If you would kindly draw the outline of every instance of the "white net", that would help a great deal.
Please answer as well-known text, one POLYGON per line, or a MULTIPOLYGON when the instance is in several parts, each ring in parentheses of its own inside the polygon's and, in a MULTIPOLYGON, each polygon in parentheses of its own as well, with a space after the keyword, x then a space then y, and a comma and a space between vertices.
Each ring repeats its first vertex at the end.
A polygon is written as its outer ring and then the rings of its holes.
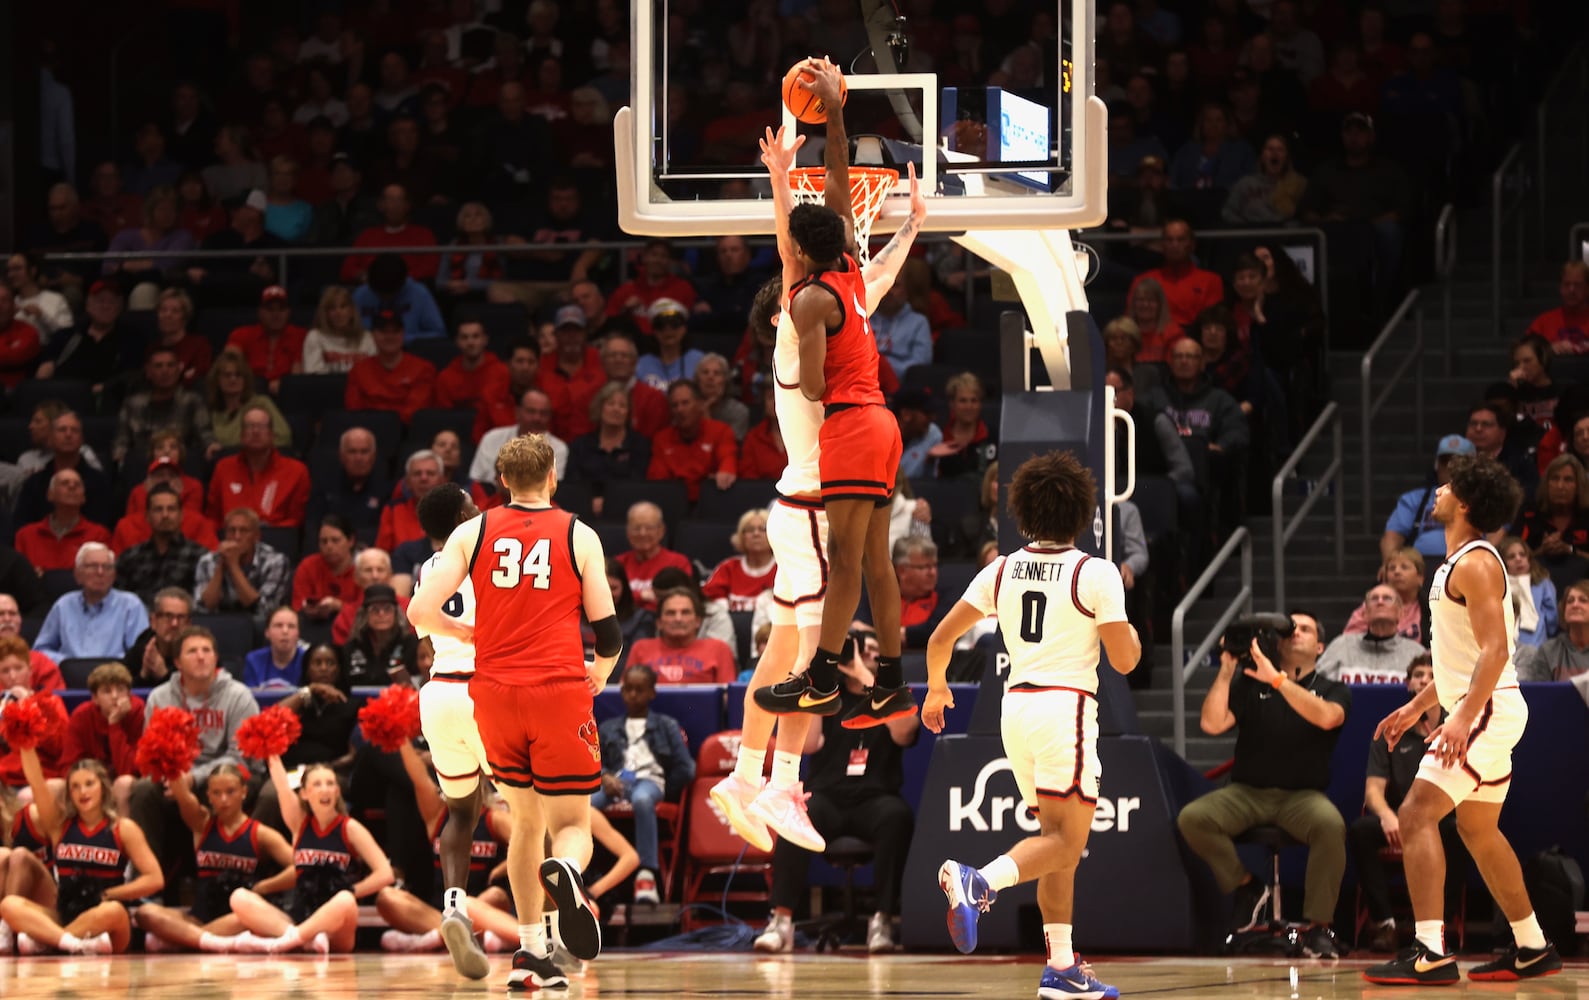
MULTIPOLYGON (((860 263, 864 265, 869 259, 869 245, 871 228, 882 208, 885 199, 894 189, 899 177, 898 171, 889 168, 852 166, 849 171, 852 193, 852 205, 855 235, 860 263)), ((823 199, 826 173, 824 168, 798 168, 790 172, 790 183, 797 203, 821 203, 823 199)))

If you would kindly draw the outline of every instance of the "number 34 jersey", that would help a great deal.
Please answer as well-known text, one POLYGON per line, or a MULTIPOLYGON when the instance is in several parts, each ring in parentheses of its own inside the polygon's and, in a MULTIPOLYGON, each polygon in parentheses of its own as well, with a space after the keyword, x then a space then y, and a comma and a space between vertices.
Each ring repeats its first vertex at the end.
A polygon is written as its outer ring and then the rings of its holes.
POLYGON ((1006 686, 1067 687, 1096 694, 1100 643, 1098 625, 1126 621, 1124 590, 1118 569, 1108 561, 1088 555, 1072 547, 1034 543, 990 563, 972 581, 962 599, 983 613, 997 618, 1011 664, 1006 686))
MULTIPOLYGON (((434 652, 433 674, 469 674, 475 670, 475 649, 473 644, 449 636, 433 635, 431 639, 434 652)), ((455 594, 444 603, 442 612, 463 624, 473 627, 476 620, 476 605, 472 580, 466 577, 455 594)), ((416 588, 440 557, 439 553, 415 567, 415 580, 416 588)))
POLYGON ((483 513, 479 540, 471 559, 469 576, 476 602, 475 669, 477 676, 507 685, 526 685, 558 680, 584 680, 584 650, 580 626, 583 603, 582 583, 573 551, 573 535, 577 519, 571 513, 554 507, 531 508, 510 504, 483 513))

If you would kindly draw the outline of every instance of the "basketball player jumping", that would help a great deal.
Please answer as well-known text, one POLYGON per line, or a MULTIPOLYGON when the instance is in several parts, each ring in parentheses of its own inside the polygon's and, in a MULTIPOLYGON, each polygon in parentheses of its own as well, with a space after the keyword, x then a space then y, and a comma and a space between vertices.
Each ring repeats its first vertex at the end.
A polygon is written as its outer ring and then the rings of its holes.
POLYGON ((588 798, 600 787, 600 755, 592 699, 605 685, 621 651, 622 639, 605 573, 602 546, 596 532, 550 502, 556 486, 553 451, 543 436, 528 433, 508 441, 498 457, 499 478, 512 500, 459 526, 424 574, 408 612, 417 629, 475 644, 475 672, 469 686, 480 736, 494 781, 509 806, 512 824, 508 863, 510 883, 519 921, 520 948, 514 956, 509 988, 562 988, 569 980, 553 962, 543 915, 545 893, 556 902, 563 944, 576 959, 591 960, 601 952, 600 925, 579 876, 592 854, 588 798), (475 629, 448 615, 443 608, 468 579, 477 600, 475 629), (585 665, 579 624, 582 608, 597 636, 595 662, 585 665), (545 856, 546 836, 551 837, 551 856, 545 856))
POLYGON ((1512 659, 1516 630, 1508 576, 1501 556, 1485 538, 1515 518, 1521 501, 1521 488, 1501 464, 1490 458, 1471 456, 1453 460, 1448 484, 1437 489, 1433 515, 1445 528, 1447 558, 1435 572, 1430 589, 1434 683, 1377 726, 1391 748, 1436 702, 1447 711, 1446 721, 1432 734, 1415 780, 1398 813, 1406 874, 1415 916, 1416 940, 1393 961, 1363 971, 1369 982, 1387 985, 1453 984, 1460 979, 1456 955, 1445 951, 1442 920, 1445 859, 1437 825, 1454 807, 1461 836, 1492 895, 1510 923, 1515 941, 1498 958, 1469 970, 1470 981, 1512 981, 1557 973, 1562 967, 1561 957, 1544 935, 1531 905, 1516 856, 1497 824, 1512 776, 1512 750, 1524 731, 1528 714, 1512 659))
POLYGON ((935 734, 943 731, 945 710, 955 705, 945 677, 955 642, 983 617, 996 616, 1009 653, 1010 671, 1000 713, 1003 745, 1025 805, 1036 812, 1041 829, 980 869, 948 859, 939 870, 939 882, 949 901, 949 933, 962 954, 976 948, 978 918, 1005 888, 1035 879, 1048 956, 1037 993, 1042 999, 1119 997, 1116 988, 1100 983, 1072 952, 1072 921, 1075 873, 1087 841, 1100 785, 1097 697, 1100 640, 1115 671, 1130 674, 1140 658, 1140 641, 1124 610, 1124 586, 1114 565, 1076 550, 1074 540, 1091 522, 1097 500, 1093 476, 1070 453, 1052 452, 1026 460, 1015 472, 1008 502, 1020 533, 1031 543, 985 566, 935 630, 926 650, 929 682, 922 723, 935 734))
MULTIPOLYGON (((773 362, 775 412, 789 458, 778 484, 779 497, 768 514, 767 531, 776 562, 770 637, 746 693, 742 737, 735 770, 712 788, 712 799, 741 837, 762 851, 773 848, 769 829, 814 853, 825 849, 825 842, 809 822, 799 781, 800 759, 811 717, 802 713, 784 716, 781 721, 759 706, 751 692, 791 674, 817 650, 827 575, 828 519, 822 507, 819 464, 820 404, 801 395, 799 342, 784 305, 783 289, 794 285, 802 275, 787 223, 794 202, 788 175, 804 137, 788 145, 782 128, 774 135, 770 129, 760 145, 774 191, 775 226, 784 274, 765 283, 753 303, 750 318, 754 328, 764 330, 776 322, 773 362), (777 721, 777 740, 771 779, 764 788, 762 778, 767 744, 777 721)), ((868 303, 878 302, 892 286, 927 212, 912 165, 909 169, 911 215, 885 246, 861 270, 868 303)), ((829 175, 824 189, 849 190, 842 180, 829 175)))
POLYGON ((827 104, 824 205, 801 204, 790 211, 788 224, 796 282, 788 287, 788 314, 798 342, 799 388, 805 399, 825 405, 819 440, 820 489, 829 527, 829 579, 823 602, 819 644, 806 670, 754 691, 754 701, 771 714, 835 714, 840 708, 838 658, 858 604, 864 573, 880 647, 875 687, 843 720, 847 728, 875 726, 917 710, 904 681, 901 664, 900 596, 887 541, 892 493, 902 449, 897 421, 887 408, 878 382, 879 356, 868 320, 867 291, 856 257, 848 161, 848 140, 842 116, 841 73, 827 60, 810 60, 805 67, 814 75, 807 87, 827 104))

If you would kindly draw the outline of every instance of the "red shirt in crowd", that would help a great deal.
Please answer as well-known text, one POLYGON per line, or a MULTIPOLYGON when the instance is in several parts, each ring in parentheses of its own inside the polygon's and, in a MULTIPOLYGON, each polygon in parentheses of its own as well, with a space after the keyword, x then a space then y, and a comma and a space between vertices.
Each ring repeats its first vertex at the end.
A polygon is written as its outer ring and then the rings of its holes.
MULTIPOLYGON (((58 724, 52 735, 36 747, 41 766, 46 777, 57 778, 64 776, 64 741, 68 719, 64 705, 59 698, 44 700, 45 710, 57 716, 58 724)), ((22 768, 19 750, 9 749, 0 758, 0 780, 11 787, 19 787, 28 784, 22 768)), ((138 713, 141 723, 142 715, 141 708, 138 713)))
POLYGON ((632 550, 620 554, 616 557, 624 569, 633 596, 638 606, 654 611, 657 607, 652 582, 657 573, 667 568, 676 568, 693 575, 693 568, 688 558, 681 554, 665 548, 659 548, 655 554, 643 560, 632 550))
POLYGON ((631 426, 638 432, 648 438, 654 438, 656 434, 668 425, 670 418, 669 408, 666 394, 643 381, 636 379, 629 391, 631 426))
POLYGON ((417 515, 417 499, 411 498, 391 502, 382 511, 376 542, 376 546, 390 553, 400 544, 426 537, 417 515))
POLYGON ((658 685, 675 684, 731 684, 738 676, 731 648, 721 640, 713 638, 698 638, 682 648, 668 646, 661 638, 648 638, 636 641, 627 661, 629 667, 641 665, 649 667, 656 673, 658 685))
POLYGON ((465 370, 462 357, 456 358, 437 374, 435 382, 435 405, 440 408, 473 409, 478 415, 474 439, 477 444, 483 430, 515 422, 515 415, 511 395, 510 375, 506 365, 495 354, 486 353, 474 370, 465 370), (483 429, 479 427, 480 417, 484 417, 488 425, 483 429))
POLYGON ((78 705, 68 716, 60 760, 73 763, 84 758, 94 758, 105 764, 113 777, 139 774, 135 759, 136 747, 144 729, 145 707, 143 699, 136 695, 130 695, 130 710, 115 726, 111 726, 97 705, 91 700, 78 705))
MULTIPOLYGON (((436 246, 437 242, 433 233, 427 226, 408 224, 395 230, 384 226, 368 227, 356 237, 354 247, 375 250, 394 247, 417 246, 436 246)), ((439 270, 439 259, 436 254, 403 255, 410 277, 421 283, 435 278, 439 270)), ((359 281, 373 259, 373 253, 351 255, 345 259, 341 269, 341 280, 351 283, 359 281)))
POLYGON ((698 499, 702 480, 708 475, 723 472, 738 474, 738 454, 733 432, 726 423, 703 417, 697 436, 686 442, 675 427, 667 427, 654 436, 652 446, 652 458, 646 477, 651 480, 676 479, 686 482, 691 503, 698 499))
POLYGON ((590 418, 589 408, 594 397, 607 380, 597 349, 587 346, 582 364, 570 375, 559 367, 556 357, 550 355, 543 359, 539 369, 538 386, 554 400, 558 400, 561 392, 561 402, 553 410, 553 433, 565 441, 570 441, 594 429, 595 425, 590 418))
POLYGON ((348 375, 345 391, 345 408, 349 410, 370 409, 397 412, 404 424, 410 423, 416 412, 431 405, 436 376, 433 364, 405 351, 394 368, 387 368, 377 356, 367 357, 355 364, 348 375))
POLYGON ((768 421, 763 421, 750 429, 741 445, 739 460, 739 476, 748 479, 776 479, 781 476, 788 460, 787 452, 780 440, 774 438, 768 421))
POLYGON ((1164 267, 1156 268, 1138 276, 1131 285, 1130 294, 1134 294, 1137 284, 1148 277, 1161 283, 1170 304, 1171 319, 1184 330, 1193 328, 1197 316, 1204 310, 1224 301, 1223 281, 1217 273, 1188 265, 1173 271, 1164 267))
POLYGON ((303 524, 310 490, 310 477, 306 465, 272 449, 267 466, 256 476, 241 452, 217 461, 210 483, 207 515, 219 525, 230 511, 243 507, 251 508, 259 515, 263 524, 274 527, 298 527, 303 524))
POLYGON ((738 556, 726 560, 719 565, 703 587, 704 596, 709 600, 727 600, 729 611, 753 611, 759 594, 773 586, 776 567, 775 561, 770 561, 762 569, 754 570, 748 566, 745 556, 738 556))
POLYGON ((30 672, 29 687, 35 692, 65 690, 64 679, 56 663, 46 655, 36 650, 30 650, 30 672))
POLYGON ((301 363, 307 330, 290 323, 272 345, 262 325, 254 324, 235 328, 228 337, 227 346, 241 350, 255 376, 265 380, 275 380, 292 373, 294 367, 301 363))
POLYGON ((301 561, 293 577, 291 608, 300 609, 327 596, 334 597, 346 604, 360 597, 362 590, 356 582, 352 561, 342 573, 333 573, 320 553, 313 553, 301 561))
POLYGON ((10 325, 0 330, 0 384, 12 389, 21 382, 40 353, 42 346, 39 330, 31 324, 19 319, 13 319, 10 325))
MULTIPOLYGON (((148 541, 152 538, 152 528, 148 522, 145 511, 141 509, 122 517, 117 523, 110 544, 113 551, 119 555, 132 547, 148 541)), ((182 535, 212 551, 217 549, 219 540, 213 523, 198 510, 183 506, 180 531, 182 535)))
POLYGON ((1528 333, 1541 335, 1549 342, 1556 353, 1573 354, 1589 353, 1589 308, 1570 312, 1562 308, 1557 308, 1539 315, 1531 324, 1528 333))
POLYGON ((97 542, 109 545, 112 539, 111 532, 103 526, 82 518, 62 535, 57 536, 47 518, 18 528, 15 533, 14 548, 38 571, 73 570, 78 551, 84 543, 97 542))
POLYGON ((643 273, 617 288, 608 299, 607 313, 608 317, 617 317, 628 313, 642 333, 648 334, 652 331, 648 308, 658 300, 666 298, 675 300, 687 308, 693 307, 697 297, 693 286, 686 280, 674 275, 667 276, 660 283, 650 284, 643 273))

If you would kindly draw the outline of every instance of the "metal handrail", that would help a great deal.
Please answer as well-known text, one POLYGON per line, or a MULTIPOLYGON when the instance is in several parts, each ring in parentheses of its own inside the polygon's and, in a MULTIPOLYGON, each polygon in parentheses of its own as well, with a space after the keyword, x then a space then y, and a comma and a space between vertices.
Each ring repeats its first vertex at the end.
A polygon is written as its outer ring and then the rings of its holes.
POLYGON ((1443 351, 1444 374, 1448 377, 1453 374, 1454 354, 1452 347, 1452 305, 1453 277, 1458 256, 1458 225, 1455 206, 1448 202, 1443 206, 1437 221, 1434 238, 1435 272, 1441 284, 1442 301, 1443 351))
MULTIPOLYGON (((1520 207, 1527 197, 1525 184, 1518 182, 1516 196, 1509 205, 1504 203, 1508 178, 1515 171, 1522 178, 1522 145, 1512 146, 1492 175, 1491 184, 1491 308, 1493 329, 1498 334, 1503 333, 1502 320, 1502 250, 1503 230, 1507 216, 1520 207)), ((1522 215, 1518 214, 1515 254, 1519 288, 1523 279, 1523 253, 1524 231, 1522 215)))
POLYGON ((1413 369, 1415 390, 1414 401, 1415 439, 1419 448, 1424 447, 1424 368, 1420 363, 1424 349, 1423 308, 1419 305, 1420 289, 1413 289, 1407 295, 1363 356, 1360 367, 1361 399, 1362 510, 1364 531, 1373 531, 1373 464, 1371 422, 1409 369, 1413 369), (1415 306, 1415 334, 1411 350, 1394 372, 1378 398, 1372 397, 1372 379, 1374 362, 1415 306))
POLYGON ((1569 229, 1567 245, 1567 252, 1564 260, 1585 260, 1589 263, 1589 252, 1586 252, 1585 245, 1589 240, 1589 222, 1580 222, 1575 224, 1569 229))
POLYGON ((1342 425, 1338 403, 1332 402, 1327 405, 1271 481, 1271 516, 1273 531, 1274 606, 1278 611, 1286 608, 1284 553, 1285 546, 1301 526, 1306 516, 1328 487, 1334 491, 1335 562, 1337 574, 1344 573, 1345 497, 1342 425), (1288 523, 1281 504, 1285 483, 1326 427, 1330 427, 1332 439, 1332 462, 1315 481, 1316 485, 1288 523))
POLYGON ((1195 582, 1189 588, 1173 612, 1171 625, 1174 745, 1176 753, 1184 758, 1186 753, 1186 679, 1203 661, 1217 644, 1226 627, 1238 616, 1251 613, 1253 592, 1252 536, 1245 527, 1238 527, 1195 582), (1232 598, 1209 633, 1188 659, 1185 654, 1185 618, 1187 613, 1213 581, 1217 573, 1239 548, 1241 555, 1241 588, 1232 598))

